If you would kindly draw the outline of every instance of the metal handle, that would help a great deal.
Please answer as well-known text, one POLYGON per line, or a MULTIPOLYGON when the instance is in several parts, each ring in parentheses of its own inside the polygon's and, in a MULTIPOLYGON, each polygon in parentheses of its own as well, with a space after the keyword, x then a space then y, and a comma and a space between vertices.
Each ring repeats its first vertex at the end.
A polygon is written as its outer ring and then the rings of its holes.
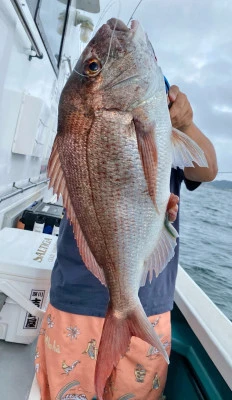
POLYGON ((69 68, 69 72, 71 76, 72 71, 71 58, 70 56, 68 57, 64 55, 62 59, 62 61, 67 62, 69 68))
POLYGON ((17 189, 16 190, 15 192, 11 192, 7 194, 3 195, 5 196, 0 197, 0 204, 3 201, 7 200, 12 197, 20 193, 22 193, 27 190, 40 185, 48 182, 51 179, 46 179, 42 181, 39 181, 36 183, 31 182, 29 178, 29 181, 31 184, 25 187, 22 187, 20 188, 15 185, 15 181, 13 184, 13 188, 17 189))
POLYGON ((1 282, 0 280, 0 290, 18 304, 24 309, 32 315, 38 317, 43 317, 45 313, 45 310, 41 309, 36 306, 29 300, 17 289, 13 286, 7 281, 2 280, 1 282))
MULTIPOLYGON (((16 12, 18 17, 20 20, 29 39, 31 43, 32 48, 36 53, 35 57, 41 59, 43 58, 43 54, 40 50, 38 45, 31 31, 24 14, 23 11, 23 10, 18 0, 11 0, 11 2, 16 12)), ((30 60, 32 56, 29 56, 29 58, 30 60)))

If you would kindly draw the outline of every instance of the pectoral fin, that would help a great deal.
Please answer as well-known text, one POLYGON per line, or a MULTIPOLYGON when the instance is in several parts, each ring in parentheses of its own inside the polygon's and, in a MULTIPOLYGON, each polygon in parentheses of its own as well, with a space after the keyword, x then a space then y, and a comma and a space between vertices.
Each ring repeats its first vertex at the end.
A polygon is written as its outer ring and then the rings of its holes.
POLYGON ((145 177, 147 184, 148 188, 148 192, 153 202, 157 212, 158 210, 156 200, 156 190, 157 168, 158 159, 157 156, 157 150, 155 142, 154 126, 150 125, 146 125, 142 123, 138 120, 134 120, 135 128, 137 137, 138 147, 141 159, 145 177))
POLYGON ((178 167, 183 169, 186 167, 194 167, 193 161, 202 167, 209 167, 203 151, 191 138, 184 133, 172 127, 172 135, 171 137, 173 153, 173 167, 176 168, 178 167))

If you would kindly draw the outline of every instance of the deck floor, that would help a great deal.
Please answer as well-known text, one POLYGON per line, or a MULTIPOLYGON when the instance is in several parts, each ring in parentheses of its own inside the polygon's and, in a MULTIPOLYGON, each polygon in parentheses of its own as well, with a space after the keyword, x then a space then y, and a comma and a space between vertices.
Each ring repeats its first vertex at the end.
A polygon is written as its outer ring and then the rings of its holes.
POLYGON ((12 343, 1 340, 0 341, 0 399, 9 400, 17 399, 20 400, 27 400, 30 392, 33 379, 34 375, 34 367, 33 369, 36 345, 37 339, 32 344, 28 345, 12 343))

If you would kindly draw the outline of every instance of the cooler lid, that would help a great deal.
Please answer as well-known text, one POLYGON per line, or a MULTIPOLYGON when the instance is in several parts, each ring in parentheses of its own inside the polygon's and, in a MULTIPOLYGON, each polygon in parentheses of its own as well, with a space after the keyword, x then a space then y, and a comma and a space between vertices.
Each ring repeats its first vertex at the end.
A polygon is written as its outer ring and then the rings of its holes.
POLYGON ((4 278, 7 278, 6 275, 42 279, 49 279, 56 257, 56 248, 57 238, 56 236, 13 228, 3 228, 0 232, 0 278, 2 278, 4 273, 4 278))

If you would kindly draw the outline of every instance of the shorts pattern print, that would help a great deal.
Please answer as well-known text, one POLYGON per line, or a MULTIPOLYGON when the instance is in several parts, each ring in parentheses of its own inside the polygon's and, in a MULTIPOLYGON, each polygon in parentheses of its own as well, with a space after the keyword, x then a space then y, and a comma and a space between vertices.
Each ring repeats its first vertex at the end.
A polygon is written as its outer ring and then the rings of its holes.
MULTIPOLYGON (((41 395, 41 400, 92 400, 97 399, 94 388, 94 374, 98 350, 104 318, 93 317, 73 314, 57 310, 50 303, 42 323, 35 356, 35 368, 41 395)), ((165 386, 168 366, 157 349, 138 338, 133 337, 128 350, 122 358, 108 380, 104 395, 104 400, 152 400, 165 399, 162 395, 165 386)), ((170 354, 171 329, 170 324, 170 312, 149 317, 168 354, 170 354)))

